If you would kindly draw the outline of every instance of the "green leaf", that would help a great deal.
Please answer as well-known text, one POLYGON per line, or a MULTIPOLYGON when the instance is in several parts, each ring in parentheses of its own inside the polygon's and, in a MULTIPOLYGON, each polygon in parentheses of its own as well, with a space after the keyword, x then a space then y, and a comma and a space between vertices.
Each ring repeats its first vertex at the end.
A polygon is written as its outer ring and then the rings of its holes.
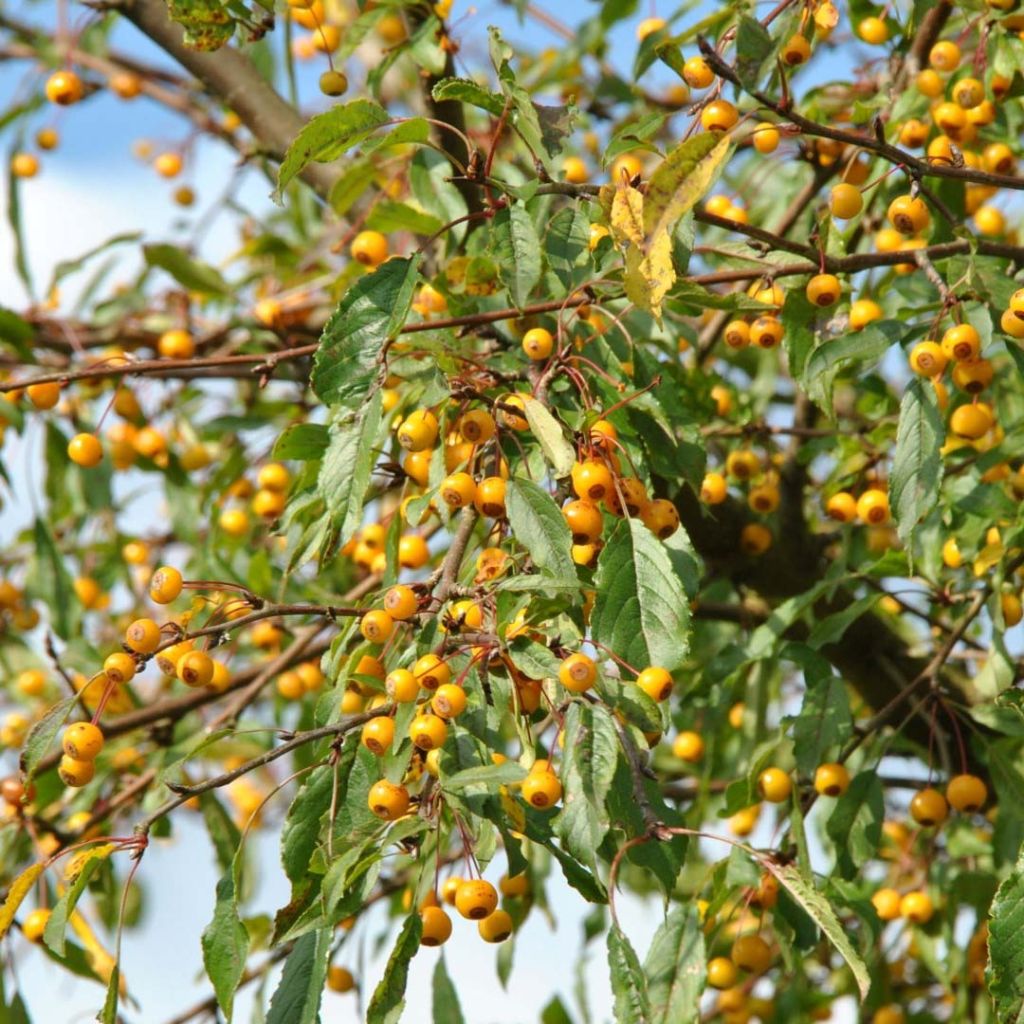
POLYGON ((434 971, 433 978, 432 1017, 433 1024, 465 1024, 465 1019, 463 1015, 456 990, 448 974, 443 954, 438 960, 434 971))
POLYGON ((617 925, 613 925, 608 934, 607 947, 614 1004, 614 1017, 617 1024, 649 1024, 653 1021, 645 977, 636 954, 628 939, 617 925))
POLYGON ((50 610, 52 627, 62 639, 69 639, 78 627, 80 603, 76 599, 71 578, 50 526, 44 519, 38 518, 33 526, 36 571, 32 574, 34 588, 50 610))
POLYGON ((316 1024, 319 1020, 319 1011, 327 973, 329 956, 333 938, 333 929, 321 928, 314 932, 309 932, 299 937, 285 961, 281 978, 272 998, 265 1024, 316 1024))
POLYGON ((595 868, 597 851, 608 832, 611 824, 607 796, 615 776, 620 747, 614 723, 609 711, 600 705, 573 700, 566 713, 563 726, 565 738, 562 772, 563 794, 562 808, 556 823, 556 829, 565 850, 582 863, 595 868))
POLYGON ((25 740, 20 757, 20 769, 25 776, 26 784, 33 778, 40 762, 52 745, 60 731, 78 703, 78 697, 69 697, 50 707, 43 716, 32 727, 25 740))
POLYGON ((572 1019, 560 997, 555 994, 549 1001, 541 1011, 540 1024, 573 1024, 572 1019))
POLYGON ((552 469, 556 479, 562 479, 569 475, 575 460, 575 450, 567 439, 562 426, 544 404, 530 397, 524 397, 524 409, 531 431, 536 438, 545 457, 552 469))
POLYGON ((528 303, 530 294, 540 280, 542 269, 542 246, 532 219, 523 204, 518 202, 507 206, 498 212, 493 221, 492 235, 495 259, 498 264, 501 279, 507 288, 511 299, 515 306, 520 309, 528 303))
POLYGON ((35 333, 31 325, 16 313, 0 305, 0 341, 10 345, 27 361, 31 361, 32 357, 30 344, 35 333))
POLYGON ((310 119, 288 149, 279 169, 277 187, 272 195, 279 205, 284 188, 311 162, 331 162, 370 135, 378 128, 390 120, 388 113, 382 106, 365 99, 358 99, 335 107, 310 119))
POLYGON ((104 1004, 97 1019, 102 1024, 118 1024, 118 1010, 120 986, 120 973, 119 966, 116 962, 112 968, 108 982, 104 1004))
POLYGON ((1024 852, 1022 852, 1014 868, 997 890, 989 911, 988 963, 986 973, 987 986, 994 1003, 996 1019, 1000 1024, 1021 1024, 1024 1020, 1024 852))
POLYGON ((133 231, 116 234, 76 258, 61 261, 56 264, 46 294, 53 292, 64 278, 78 271, 92 258, 116 246, 131 242, 136 242, 143 236, 141 231, 133 231))
POLYGON ((841 371, 855 364, 874 363, 897 341, 904 328, 903 324, 895 321, 880 321, 870 324, 861 330, 823 343, 813 350, 807 360, 802 373, 802 383, 809 397, 829 416, 833 415, 832 393, 835 379, 841 371))
POLYGON ((461 770, 443 778, 441 784, 442 789, 449 793, 461 792, 472 787, 496 792, 501 786, 521 782, 527 775, 527 770, 515 761, 507 761, 500 764, 488 764, 461 770))
POLYGON ((31 298, 34 289, 28 261, 21 215, 21 194, 22 180, 13 173, 13 161, 14 149, 8 154, 7 195, 8 199, 7 214, 14 243, 14 259, 15 269, 27 293, 31 298))
POLYGON ((331 427, 329 444, 324 456, 317 482, 317 488, 322 495, 341 544, 345 544, 362 522, 363 503, 378 454, 375 446, 382 422, 382 395, 377 391, 355 417, 331 427))
POLYGON ((802 774, 810 775, 818 765, 829 759, 829 753, 845 744, 852 734, 853 725, 845 684, 833 671, 830 663, 815 651, 793 643, 782 651, 782 657, 800 664, 803 669, 805 689, 803 702, 799 714, 787 720, 792 726, 793 748, 797 768, 802 774))
POLYGON ((363 402, 378 370, 378 361, 385 344, 397 337, 409 313, 417 280, 421 257, 417 256, 389 260, 355 282, 344 295, 338 308, 325 325, 315 358, 312 379, 313 388, 320 399, 328 405, 341 404, 354 409, 363 402))
POLYGON ((381 981, 378 985, 367 1009, 366 1024, 397 1024, 405 1005, 405 992, 410 962, 419 947, 422 924, 419 914, 413 913, 406 920, 398 936, 381 981))
POLYGON ((513 536, 529 553, 536 566, 557 578, 571 580, 576 580, 575 565, 571 556, 571 535, 567 524, 553 498, 541 487, 529 480, 517 478, 508 481, 506 492, 506 504, 509 522, 513 536))
POLYGON ((65 933, 68 920, 92 876, 101 865, 118 847, 114 844, 110 843, 90 848, 79 854, 78 871, 73 880, 53 908, 45 928, 43 938, 45 945, 61 958, 65 955, 65 933))
POLYGON ((820 620, 816 623, 807 639, 807 646, 816 649, 839 642, 846 631, 852 624, 866 614, 879 602, 883 595, 879 593, 870 593, 854 601, 841 610, 820 620))
POLYGON ((661 542, 638 519, 625 519, 618 524, 600 555, 596 577, 597 593, 590 624, 594 640, 608 647, 627 663, 641 669, 648 666, 659 666, 673 672, 683 664, 689 648, 690 610, 685 591, 661 542))
POLYGON ((486 89, 471 80, 459 78, 447 78, 435 83, 432 92, 434 100, 440 102, 451 100, 467 103, 480 108, 497 117, 501 116, 505 103, 504 98, 499 94, 486 89))
POLYGON ((227 1018, 231 1019, 234 994, 244 973, 249 949, 249 936, 239 917, 232 874, 229 870, 217 883, 215 908, 212 920, 203 933, 201 941, 205 971, 213 986, 218 1003, 227 1018))
POLYGON ((882 824, 885 812, 883 788, 876 771, 864 771, 854 777, 846 793, 839 797, 826 824, 826 833, 835 845, 838 869, 843 878, 851 878, 860 867, 875 856, 880 845, 882 824))
POLYGON ((187 47, 202 51, 212 51, 224 46, 231 38, 234 32, 234 20, 228 12, 227 5, 219 0, 168 0, 168 12, 171 18, 185 29, 183 40, 187 47))
POLYGON ((281 460, 315 461, 323 456, 328 448, 329 440, 328 428, 322 424, 310 423, 298 423, 287 427, 275 442, 272 458, 281 460))
POLYGON ((240 831, 221 802, 211 790, 199 795, 200 810, 209 835, 213 844, 218 865, 225 871, 230 870, 240 843, 240 831))
POLYGON ((559 210, 547 225, 544 239, 545 251, 549 267, 555 272, 567 288, 574 279, 574 273, 586 265, 589 255, 590 220, 582 203, 575 203, 559 210))
POLYGON ((444 229, 444 223, 434 215, 426 213, 407 203, 392 201, 381 201, 375 205, 366 221, 366 227, 387 234, 399 231, 405 231, 424 236, 432 236, 444 229))
POLYGON ((756 86, 765 62, 771 56, 774 46, 771 35, 761 22, 748 15, 742 15, 738 22, 736 38, 736 72, 742 85, 752 88, 756 86))
POLYGON ((312 854, 319 840, 321 820, 329 808, 336 775, 336 765, 326 764, 312 771, 290 806, 281 833, 281 857, 285 872, 290 881, 297 882, 307 874, 312 854))
POLYGON ((642 149, 657 151, 654 140, 659 134, 667 119, 665 114, 653 110, 633 120, 627 121, 615 129, 602 153, 602 166, 608 168, 618 156, 624 153, 642 149))
MULTIPOLYGON (((421 149, 415 155, 409 168, 409 181, 414 197, 423 209, 436 215, 445 223, 450 223, 464 217, 468 211, 465 200, 455 185, 449 180, 454 173, 451 163, 441 154, 431 149, 421 149)), ((466 223, 455 224, 446 234, 448 245, 453 246, 459 243, 466 233, 466 223)))
POLYGON ((804 876, 799 868, 793 863, 781 863, 768 856, 762 863, 768 869, 815 922, 849 966, 854 976, 862 1000, 866 999, 871 986, 871 979, 866 965, 854 948, 844 928, 826 897, 804 876))
POLYGON ((230 295, 232 288, 215 268, 191 257, 181 248, 168 244, 150 244, 143 246, 143 253, 147 265, 163 269, 187 290, 222 296, 230 295))
POLYGON ((529 678, 536 679, 552 678, 557 677, 561 662, 548 647, 527 636, 516 636, 508 647, 508 654, 514 665, 529 678))
POLYGON ((910 542, 915 527, 936 504, 943 475, 943 462, 940 452, 944 439, 944 427, 934 387, 915 377, 907 388, 901 402, 896 444, 889 484, 890 503, 899 536, 911 551, 910 542))
POLYGON ((673 905, 654 936, 644 964, 648 987, 652 1020, 664 1024, 691 1024, 699 1019, 700 997, 706 983, 706 959, 703 928, 695 906, 673 905))
POLYGON ((534 103, 528 91, 517 82, 516 74, 511 65, 513 51, 502 39, 498 29, 490 26, 490 52, 502 91, 511 104, 508 121, 529 148, 533 157, 540 160, 549 170, 553 159, 560 155, 564 141, 571 130, 575 115, 575 108, 557 107, 544 107, 534 103))

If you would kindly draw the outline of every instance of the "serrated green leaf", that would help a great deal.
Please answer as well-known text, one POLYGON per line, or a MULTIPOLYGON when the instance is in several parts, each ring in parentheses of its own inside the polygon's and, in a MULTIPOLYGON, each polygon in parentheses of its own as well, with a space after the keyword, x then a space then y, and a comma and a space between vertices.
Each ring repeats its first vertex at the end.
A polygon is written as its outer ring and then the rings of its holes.
POLYGON ((651 1024, 652 1018, 645 976, 635 952, 628 939, 616 924, 608 932, 607 947, 613 997, 614 1018, 617 1024, 651 1024))
POLYGON ((517 308, 523 308, 528 302, 530 294, 540 281, 542 270, 542 246, 532 219, 522 203, 515 202, 500 210, 492 220, 493 255, 498 265, 501 279, 506 286, 512 301, 517 308))
POLYGON ((340 404, 354 410, 364 401, 378 370, 378 360, 384 345, 398 335, 410 311, 417 280, 421 257, 417 255, 387 261, 352 284, 324 328, 314 360, 312 385, 319 398, 328 405, 340 404))
POLYGON ((80 603, 75 598, 72 580, 53 534, 51 526, 41 518, 37 518, 33 526, 33 534, 35 547, 34 558, 35 570, 32 575, 34 588, 50 610, 52 628, 63 639, 70 638, 79 625, 79 613, 80 603))
POLYGON ((994 1004, 996 1019, 1000 1024, 1020 1024, 1024 1019, 1024 851, 1014 868, 999 886, 991 905, 988 917, 989 938, 986 983, 994 1004))
POLYGON ((792 724, 793 749, 797 768, 802 774, 809 775, 822 763, 829 760, 829 753, 843 746, 852 734, 853 726, 845 685, 833 671, 830 663, 815 651, 801 645, 792 644, 782 651, 782 657, 798 663, 803 669, 805 689, 803 702, 799 714, 789 720, 792 724))
POLYGON ((331 162, 370 135, 390 119, 384 107, 365 99, 358 99, 335 107, 310 119, 289 147, 279 169, 277 186, 273 194, 275 201, 280 203, 283 189, 311 162, 331 162))
POLYGON ((432 998, 432 1024, 466 1024, 459 1001, 457 992, 448 974, 444 955, 438 959, 433 975, 432 998))
POLYGON ((689 648, 690 616, 689 603, 682 585, 662 544, 638 519, 626 519, 619 522, 600 555, 596 577, 597 593, 590 625, 595 640, 609 648, 627 663, 639 669, 655 665, 673 672, 683 664, 689 648))
POLYGON ((815 922, 850 968, 854 976, 862 1000, 867 998, 871 985, 871 979, 866 964, 854 948, 832 906, 822 892, 806 879, 797 866, 791 863, 783 864, 767 857, 762 863, 776 878, 815 922))
POLYGON ((450 100, 467 103, 480 108, 497 117, 501 116, 505 104, 504 97, 482 87, 472 80, 460 78, 447 78, 435 83, 432 92, 433 98, 439 102, 450 100))
POLYGON ((563 516, 551 495, 532 481, 516 478, 508 481, 506 492, 506 507, 513 538, 527 550, 536 566, 559 579, 576 580, 576 570, 571 555, 571 534, 563 516))
POLYGON ((738 21, 736 37, 736 72, 742 84, 750 88, 756 87, 764 64, 772 54, 774 47, 771 35, 758 19, 744 14, 738 21))
POLYGON ((561 662, 548 647, 527 636, 517 636, 508 647, 508 655, 515 666, 529 678, 534 679, 555 678, 558 674, 561 662))
POLYGON ((328 428, 322 424, 310 423, 298 423, 290 426, 283 431, 275 443, 273 451, 273 459, 285 460, 314 461, 324 456, 330 440, 328 428))
POLYGON ((336 775, 336 766, 327 763, 312 771, 296 795, 288 811, 281 833, 281 857, 286 876, 294 883, 307 875, 310 859, 320 837, 321 819, 329 808, 336 775))
POLYGON ((106 995, 104 1004, 97 1018, 100 1024, 118 1024, 118 1011, 120 988, 120 972, 119 965, 115 963, 112 968, 107 984, 106 995))
POLYGON ((381 201, 375 205, 366 221, 366 227, 387 234, 400 231, 406 231, 423 236, 433 236, 443 229, 445 223, 434 215, 426 213, 407 203, 395 201, 381 201))
POLYGON ((916 377, 908 386, 901 401, 896 443, 889 483, 890 503, 898 534, 911 552, 910 543, 915 527, 935 505, 943 475, 943 462, 940 450, 944 441, 945 431, 934 388, 916 377))
POLYGON ((837 866, 843 878, 851 878, 861 866, 876 855, 881 841, 881 832, 885 811, 883 788, 876 772, 872 770, 859 773, 852 780, 846 793, 839 797, 826 824, 826 833, 835 845, 837 858, 837 866))
POLYGON ((229 870, 217 883, 215 908, 212 920, 203 933, 201 941, 204 967, 213 987, 219 1005, 229 1021, 232 1013, 234 995, 245 970, 245 965, 249 950, 249 936, 239 917, 232 874, 229 870))
POLYGON ((597 852, 611 825, 607 796, 613 782, 621 749, 611 714, 602 706, 573 700, 566 712, 563 727, 565 738, 562 771, 563 796, 562 809, 556 821, 556 830, 567 852, 584 864, 595 867, 597 852))
POLYGON ((223 805, 211 791, 199 795, 200 810, 209 835, 213 844, 218 864, 224 872, 230 870, 240 843, 240 831, 223 805))
POLYGON ((405 995, 409 966, 419 947, 422 924, 419 914, 413 913, 406 920, 399 933, 394 947, 388 961, 383 978, 375 990, 367 1010, 366 1024, 397 1024, 405 1005, 405 995))
POLYGON ((501 786, 521 782, 527 775, 526 769, 516 762, 507 761, 500 764, 490 764, 464 769, 445 777, 442 781, 442 789, 450 793, 462 792, 470 788, 478 787, 482 790, 497 791, 501 786))
POLYGON ((319 1020, 319 1011, 328 968, 328 962, 333 936, 333 929, 323 928, 300 936, 285 961, 282 975, 272 998, 265 1024, 316 1024, 319 1020))
POLYGON ((40 762, 52 745, 60 731, 78 703, 78 697, 69 697, 50 707, 43 716, 31 728, 25 740, 20 757, 20 768, 28 783, 33 778, 40 762))
POLYGON ((676 905, 671 907, 654 936, 644 964, 644 969, 647 979, 652 1021, 662 1024, 691 1024, 699 1019, 700 998, 706 983, 706 956, 702 924, 695 906, 676 905))
POLYGON ((546 459, 551 467, 556 479, 562 479, 569 475, 575 460, 575 451, 567 439, 560 423, 541 402, 528 396, 523 399, 525 412, 531 431, 536 438, 546 459))
POLYGON ((341 544, 345 544, 362 522, 364 499, 378 455, 376 444, 382 421, 382 399, 378 390, 357 414, 346 422, 334 425, 330 431, 330 440, 318 474, 317 487, 324 499, 327 511, 341 544))
POLYGON ((807 359, 801 376, 803 385, 809 397, 829 416, 833 415, 832 393, 835 379, 843 370, 854 365, 874 363, 897 341, 904 329, 903 324, 895 321, 877 321, 860 330, 823 343, 813 350, 807 359))

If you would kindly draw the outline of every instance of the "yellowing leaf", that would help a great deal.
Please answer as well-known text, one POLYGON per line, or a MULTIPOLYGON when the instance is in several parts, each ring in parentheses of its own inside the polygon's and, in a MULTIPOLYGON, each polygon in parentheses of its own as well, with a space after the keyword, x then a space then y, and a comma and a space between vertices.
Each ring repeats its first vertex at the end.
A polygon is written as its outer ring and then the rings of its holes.
POLYGON ((64 876, 66 881, 71 882, 77 877, 88 862, 92 860, 106 858, 119 847, 115 844, 109 843, 79 851, 69 858, 64 869, 64 876))
POLYGON ((671 152, 653 173, 644 194, 632 187, 624 178, 616 184, 609 217, 613 238, 625 257, 625 290, 631 301, 660 320, 662 301, 675 282, 676 275, 672 260, 671 234, 676 222, 700 200, 711 186, 729 151, 729 138, 721 133, 708 132, 686 141, 671 152))
POLYGON ((612 203, 610 221, 613 238, 620 248, 630 244, 641 247, 644 240, 644 196, 623 179, 618 183, 612 203))
POLYGON ((728 136, 718 132, 706 132, 687 140, 671 151, 650 177, 644 202, 644 221, 645 247, 649 252, 662 232, 670 233, 675 223, 699 202, 711 187, 729 151, 730 141, 728 136))
MULTIPOLYGON (((85 918, 80 913, 76 912, 71 915, 69 923, 81 941, 86 951, 87 958, 92 969, 104 982, 109 982, 116 963, 115 959, 101 944, 85 918)), ((127 986, 124 976, 120 975, 118 979, 118 987, 122 995, 126 992, 127 986)))
POLYGON ((0 909, 0 939, 7 933, 21 904, 45 868, 44 863, 36 863, 24 870, 12 883, 8 891, 7 897, 0 909))
POLYGON ((500 790, 500 801, 512 828, 516 832, 522 833, 526 827, 525 813, 522 804, 511 796, 503 785, 500 790))
POLYGON ((625 289, 628 298, 642 308, 647 310, 660 320, 662 301, 676 280, 676 275, 672 260, 672 248, 671 239, 667 232, 663 231, 653 240, 647 255, 637 248, 630 248, 626 253, 625 289))
POLYGON ((987 575, 991 569, 1003 559, 1005 553, 1003 543, 999 540, 994 543, 987 543, 973 561, 973 571, 976 577, 981 577, 987 575))

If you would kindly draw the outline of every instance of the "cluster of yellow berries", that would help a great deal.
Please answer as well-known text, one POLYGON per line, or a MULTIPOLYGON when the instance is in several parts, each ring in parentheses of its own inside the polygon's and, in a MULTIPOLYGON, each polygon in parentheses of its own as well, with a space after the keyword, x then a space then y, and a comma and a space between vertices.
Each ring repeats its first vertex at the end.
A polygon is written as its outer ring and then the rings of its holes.
MULTIPOLYGON (((498 906, 500 893, 491 883, 483 879, 466 879, 451 875, 442 884, 440 889, 441 901, 455 908, 461 918, 476 922, 480 937, 486 942, 501 943, 510 937, 515 926, 510 912, 498 906)), ((453 929, 452 920, 434 893, 430 893, 418 910, 422 925, 421 944, 430 947, 442 946, 450 938, 453 929)), ((502 895, 509 899, 520 898, 529 892, 529 878, 524 874, 503 877, 499 884, 502 895)))
MULTIPOLYGON (((759 515, 770 515, 778 508, 780 497, 778 472, 770 462, 767 466, 757 453, 747 448, 740 448, 729 453, 726 458, 724 472, 710 471, 705 474, 700 489, 700 498, 706 504, 712 506, 721 504, 729 498, 730 479, 736 485, 746 487, 746 502, 751 511, 759 515)), ((747 523, 741 530, 740 545, 745 553, 756 556, 765 553, 773 544, 773 536, 770 529, 761 522, 747 523)))

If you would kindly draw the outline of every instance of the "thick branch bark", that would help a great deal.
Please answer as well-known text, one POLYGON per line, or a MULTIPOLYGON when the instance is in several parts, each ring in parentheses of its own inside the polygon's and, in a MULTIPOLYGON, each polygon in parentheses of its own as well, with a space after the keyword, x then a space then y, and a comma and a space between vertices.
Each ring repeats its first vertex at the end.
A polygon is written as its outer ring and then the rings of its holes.
MULTIPOLYGON (((246 55, 234 47, 226 46, 214 52, 202 52, 191 49, 183 43, 183 29, 169 18, 164 0, 122 0, 117 9, 201 82, 205 88, 218 97, 235 113, 269 155, 280 161, 305 122, 301 115, 269 85, 246 55)), ((336 177, 335 171, 328 165, 313 163, 306 167, 301 176, 321 197, 326 197, 336 177)))

